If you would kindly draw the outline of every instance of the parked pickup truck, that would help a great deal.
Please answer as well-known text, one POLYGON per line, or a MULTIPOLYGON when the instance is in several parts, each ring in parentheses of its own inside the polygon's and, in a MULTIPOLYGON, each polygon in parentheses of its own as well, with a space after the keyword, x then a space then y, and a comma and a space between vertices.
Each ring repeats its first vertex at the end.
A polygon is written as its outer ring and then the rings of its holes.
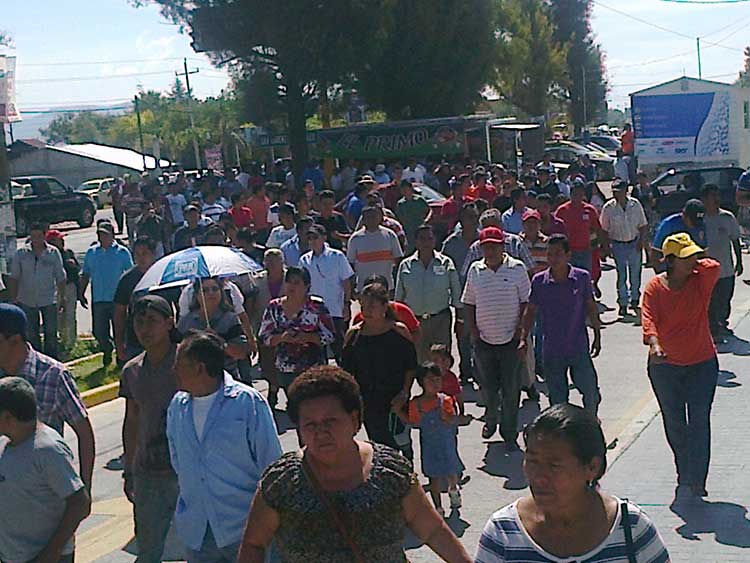
POLYGON ((72 221, 77 222, 81 228, 90 227, 94 221, 96 210, 96 206, 91 196, 74 190, 57 179, 50 176, 28 176, 11 178, 11 191, 13 200, 16 224, 16 229, 18 236, 26 236, 30 225, 35 222, 41 222, 51 224, 72 221))

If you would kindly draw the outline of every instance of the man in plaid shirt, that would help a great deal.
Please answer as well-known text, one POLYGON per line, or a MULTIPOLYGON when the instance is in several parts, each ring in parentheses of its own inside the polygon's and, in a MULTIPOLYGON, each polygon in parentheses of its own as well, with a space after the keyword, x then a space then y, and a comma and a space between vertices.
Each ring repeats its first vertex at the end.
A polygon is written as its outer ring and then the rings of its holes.
POLYGON ((68 424, 77 435, 79 446, 80 476, 90 491, 95 453, 94 435, 87 412, 72 376, 62 363, 36 351, 26 340, 27 317, 19 307, 9 304, 0 304, 0 377, 16 375, 23 378, 34 387, 37 401, 38 419, 62 435, 64 422, 68 424))

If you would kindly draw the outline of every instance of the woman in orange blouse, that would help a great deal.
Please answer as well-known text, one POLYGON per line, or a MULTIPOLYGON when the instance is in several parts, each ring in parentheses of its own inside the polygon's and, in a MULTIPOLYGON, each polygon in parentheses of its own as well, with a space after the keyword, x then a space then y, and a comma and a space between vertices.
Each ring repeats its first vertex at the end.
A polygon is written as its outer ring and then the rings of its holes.
POLYGON ((644 344, 649 346, 648 375, 661 409, 666 436, 674 455, 677 472, 678 489, 686 485, 695 496, 706 496, 706 483, 710 458, 710 416, 718 375, 718 360, 708 321, 708 309, 713 289, 720 274, 720 264, 713 259, 699 258, 704 251, 685 232, 669 236, 664 242, 662 250, 668 271, 653 278, 645 289, 642 306, 642 321, 644 344))

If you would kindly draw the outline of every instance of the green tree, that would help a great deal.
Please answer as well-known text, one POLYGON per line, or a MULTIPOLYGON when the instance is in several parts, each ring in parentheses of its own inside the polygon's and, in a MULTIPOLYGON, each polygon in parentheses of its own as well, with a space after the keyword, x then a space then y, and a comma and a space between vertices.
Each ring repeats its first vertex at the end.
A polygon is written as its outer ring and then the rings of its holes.
POLYGON ((217 62, 230 60, 241 69, 265 69, 278 80, 278 94, 285 107, 295 173, 299 177, 308 157, 305 122, 308 115, 306 100, 326 95, 329 86, 343 81, 357 70, 383 42, 385 26, 396 0, 322 0, 315 2, 251 0, 153 0, 161 5, 163 14, 191 31, 196 49, 210 52, 217 62))
POLYGON ((553 100, 561 96, 561 85, 565 78, 565 47, 554 40, 554 27, 548 15, 547 6, 543 0, 500 0, 497 5, 497 28, 495 34, 497 39, 496 80, 495 86, 502 97, 527 114, 534 117, 546 115, 553 100))
POLYGON ((403 119, 459 115, 473 110, 480 98, 480 93, 491 79, 494 59, 493 0, 399 0, 396 7, 397 21, 390 32, 381 56, 373 59, 357 74, 356 89, 370 105, 383 109, 391 119, 403 119))
POLYGON ((560 44, 567 44, 566 63, 566 79, 562 82, 569 105, 569 111, 572 122, 576 131, 581 131, 598 116, 606 113, 607 80, 604 65, 604 55, 599 45, 595 42, 591 26, 591 14, 592 4, 591 0, 547 0, 555 30, 554 38, 560 44))

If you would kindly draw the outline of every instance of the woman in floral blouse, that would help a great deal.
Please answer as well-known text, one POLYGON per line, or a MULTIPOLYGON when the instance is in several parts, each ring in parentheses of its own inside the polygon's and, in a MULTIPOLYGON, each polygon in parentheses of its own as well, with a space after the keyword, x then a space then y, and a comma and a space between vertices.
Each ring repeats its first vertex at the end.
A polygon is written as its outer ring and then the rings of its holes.
POLYGON ((328 310, 320 298, 309 295, 311 281, 309 271, 291 266, 286 272, 284 280, 284 296, 270 301, 264 313, 259 332, 259 338, 265 346, 276 348, 276 366, 279 372, 279 381, 286 391, 297 375, 311 367, 326 363, 325 347, 334 340, 334 325, 328 310))

